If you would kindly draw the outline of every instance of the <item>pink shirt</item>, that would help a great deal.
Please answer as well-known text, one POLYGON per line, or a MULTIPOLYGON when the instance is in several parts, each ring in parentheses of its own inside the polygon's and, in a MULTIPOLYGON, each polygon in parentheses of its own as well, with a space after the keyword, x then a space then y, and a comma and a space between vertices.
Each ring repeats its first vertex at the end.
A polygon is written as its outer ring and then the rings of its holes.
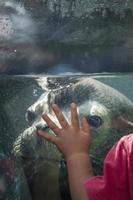
POLYGON ((133 134, 130 134, 130 135, 122 137, 112 148, 106 157, 104 163, 104 176, 96 176, 91 178, 85 183, 85 187, 90 200, 133 200, 133 134))

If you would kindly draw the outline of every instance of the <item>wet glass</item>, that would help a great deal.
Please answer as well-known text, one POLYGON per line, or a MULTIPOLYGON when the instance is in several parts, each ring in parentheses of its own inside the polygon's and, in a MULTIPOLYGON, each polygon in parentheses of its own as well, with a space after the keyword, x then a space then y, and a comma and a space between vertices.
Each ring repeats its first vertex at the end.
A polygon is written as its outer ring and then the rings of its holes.
POLYGON ((3 0, 0 4, 0 74, 38 74, 36 73, 51 74, 91 73, 108 72, 132 72, 132 66, 133 62, 132 55, 133 46, 132 25, 132 18, 133 4, 131 0, 111 1, 84 0, 84 1, 73 0, 69 1, 65 0, 38 0, 40 1, 32 0, 3 0))
POLYGON ((132 88, 133 84, 133 60, 132 56, 133 48, 133 30, 132 26, 133 12, 133 4, 131 0, 111 1, 84 0, 84 1, 73 0, 69 1, 65 0, 6 0, 0 1, 0 113, 0 200, 39 200, 43 199, 50 200, 71 200, 67 175, 66 162, 63 156, 54 145, 42 140, 36 136, 36 130, 39 129, 47 130, 49 134, 53 134, 47 125, 40 119, 43 112, 48 112, 51 117, 56 120, 52 114, 50 105, 54 102, 59 105, 68 119, 70 119, 70 113, 69 109, 71 101, 77 103, 80 117, 86 117, 91 126, 93 134, 93 142, 91 150, 91 158, 95 175, 102 175, 103 171, 103 161, 107 153, 112 146, 120 137, 133 131, 133 92, 132 88))

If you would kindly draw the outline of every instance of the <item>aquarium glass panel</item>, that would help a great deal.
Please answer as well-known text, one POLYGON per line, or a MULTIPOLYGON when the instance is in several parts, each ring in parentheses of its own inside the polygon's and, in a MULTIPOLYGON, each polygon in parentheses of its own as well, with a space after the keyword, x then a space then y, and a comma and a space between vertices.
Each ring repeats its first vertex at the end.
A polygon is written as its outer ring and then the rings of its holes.
POLYGON ((52 144, 41 138, 36 134, 38 129, 45 130, 49 135, 53 134, 52 130, 49 127, 42 119, 42 113, 48 113, 50 118, 59 126, 59 123, 52 111, 51 106, 54 103, 58 104, 69 123, 70 121, 70 105, 73 101, 77 104, 80 118, 85 117, 91 126, 93 140, 90 153, 94 175, 103 175, 103 162, 110 148, 123 136, 133 131, 133 90, 130 89, 133 84, 133 75, 129 74, 122 75, 114 74, 108 74, 104 75, 98 74, 96 75, 60 76, 1 76, 0 81, 0 199, 5 200, 5 199, 16 200, 20 199, 25 200, 39 199, 54 200, 71 200, 68 181, 66 162, 64 157, 53 143, 52 144))
POLYGON ((94 175, 103 175, 103 162, 108 152, 115 143, 123 136, 133 132, 133 41, 133 4, 132 0, 84 0, 82 1, 76 0, 0 0, 0 200, 71 200, 66 162, 64 156, 54 144, 48 142, 37 135, 39 129, 46 131, 52 136, 54 133, 42 118, 42 113, 48 113, 49 116, 59 127, 60 125, 51 108, 54 103, 58 104, 69 123, 71 118, 70 105, 73 101, 77 104, 80 123, 83 116, 86 118, 92 131, 92 143, 89 155, 91 159, 94 175))

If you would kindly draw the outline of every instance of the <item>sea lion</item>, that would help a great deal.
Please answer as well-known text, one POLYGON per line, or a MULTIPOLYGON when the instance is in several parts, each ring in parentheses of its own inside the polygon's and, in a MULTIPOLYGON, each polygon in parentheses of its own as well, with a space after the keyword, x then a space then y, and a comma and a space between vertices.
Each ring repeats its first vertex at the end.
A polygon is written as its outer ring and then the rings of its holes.
POLYGON ((93 142, 91 150, 91 155, 95 174, 102 174, 102 166, 103 160, 108 150, 121 136, 125 134, 127 129, 131 129, 133 125, 132 121, 133 117, 133 103, 125 96, 116 90, 94 79, 86 77, 88 78, 61 78, 63 79, 42 78, 38 79, 38 83, 44 88, 45 92, 41 96, 34 104, 29 107, 26 114, 26 118, 30 125, 16 140, 13 147, 13 152, 16 157, 20 157, 23 159, 25 172, 28 179, 33 199, 54 199, 65 199, 70 199, 69 191, 67 183, 67 175, 65 162, 55 145, 49 143, 37 137, 36 130, 39 128, 47 130, 51 134, 53 134, 44 121, 42 121, 41 117, 44 112, 48 112, 50 116, 58 125, 58 122, 53 114, 51 107, 52 103, 57 103, 61 108, 63 112, 69 120, 70 116, 70 103, 75 102, 78 107, 80 117, 84 116, 88 119, 93 131, 93 142))

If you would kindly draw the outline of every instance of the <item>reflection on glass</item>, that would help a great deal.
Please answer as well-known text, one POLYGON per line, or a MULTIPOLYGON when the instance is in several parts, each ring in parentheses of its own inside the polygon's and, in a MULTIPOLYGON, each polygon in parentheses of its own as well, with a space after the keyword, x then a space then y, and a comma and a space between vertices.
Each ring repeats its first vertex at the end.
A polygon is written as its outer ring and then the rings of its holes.
POLYGON ((5 199, 15 200, 22 199, 30 200, 32 199, 36 200, 40 199, 53 200, 71 200, 69 189, 65 158, 61 154, 55 146, 43 140, 36 136, 36 132, 37 128, 47 130, 49 134, 54 134, 53 133, 41 118, 42 113, 47 112, 53 120, 57 122, 51 110, 51 104, 56 103, 60 106, 69 121, 70 119, 70 102, 77 102, 80 117, 83 116, 90 120, 93 136, 93 142, 91 150, 91 157, 95 174, 102 174, 103 161, 108 151, 115 142, 123 135, 132 131, 133 129, 133 92, 131 91, 129 86, 133 84, 133 76, 128 74, 123 75, 111 74, 101 75, 95 76, 84 75, 80 76, 58 76, 54 77, 38 76, 24 76, 6 77, 0 78, 0 135, 0 199, 4 200, 5 199))
POLYGON ((65 0, 15 0, 1 0, 0 3, 0 74, 29 74, 33 73, 56 74, 84 73, 115 72, 133 72, 132 67, 133 61, 132 57, 133 47, 133 30, 132 26, 133 10, 133 4, 132 0, 113 1, 115 0, 108 1, 86 0, 82 1, 74 0, 69 1, 65 0))

